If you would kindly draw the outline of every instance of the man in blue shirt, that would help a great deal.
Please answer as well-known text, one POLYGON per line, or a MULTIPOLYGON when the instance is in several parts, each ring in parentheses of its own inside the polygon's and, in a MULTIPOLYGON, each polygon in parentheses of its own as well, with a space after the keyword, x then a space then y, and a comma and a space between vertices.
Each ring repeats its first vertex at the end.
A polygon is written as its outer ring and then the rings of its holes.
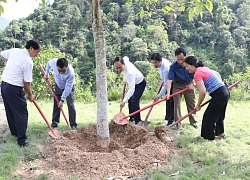
MULTIPOLYGON (((173 87, 173 93, 174 93, 185 88, 192 83, 193 79, 194 73, 189 73, 186 69, 184 65, 184 61, 187 56, 185 49, 181 48, 177 48, 175 52, 175 56, 177 60, 175 61, 171 64, 168 76, 167 85, 167 97, 169 97, 170 95, 171 84, 173 87)), ((183 94, 186 102, 187 110, 189 112, 191 112, 195 107, 195 96, 194 89, 190 89, 192 90, 185 91, 184 93, 180 94, 173 97, 174 103, 174 117, 175 121, 179 120, 182 117, 181 112, 181 102, 182 94, 183 94)), ((189 116, 190 125, 191 124, 194 128, 198 128, 197 122, 195 119, 195 114, 193 114, 189 116)), ((181 129, 181 123, 177 123, 177 129, 181 129)))
POLYGON ((47 79, 51 69, 53 69, 54 73, 55 85, 55 93, 60 101, 59 100, 59 104, 54 97, 54 102, 52 122, 51 127, 54 128, 58 126, 60 117, 60 109, 63 105, 63 103, 66 98, 67 102, 68 109, 69 115, 69 119, 70 125, 72 129, 77 129, 76 116, 76 111, 74 105, 74 89, 75 79, 74 70, 72 66, 68 64, 68 61, 64 58, 61 58, 57 59, 53 59, 48 62, 46 67, 46 71, 44 77, 47 79))

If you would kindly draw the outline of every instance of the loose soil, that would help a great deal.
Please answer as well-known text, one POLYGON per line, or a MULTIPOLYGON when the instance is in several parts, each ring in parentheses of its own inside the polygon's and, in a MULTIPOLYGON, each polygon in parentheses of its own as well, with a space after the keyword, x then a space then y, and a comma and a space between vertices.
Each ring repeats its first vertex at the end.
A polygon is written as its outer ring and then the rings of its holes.
MULTIPOLYGON (((110 135, 110 143, 107 148, 103 148, 97 145, 97 132, 96 125, 85 125, 82 129, 65 131, 59 138, 50 140, 44 148, 40 158, 30 162, 23 162, 15 173, 18 176, 22 175, 26 179, 36 179, 43 174, 44 175, 48 176, 49 179, 67 180, 73 177, 78 180, 93 180, 106 179, 111 180, 132 179, 145 175, 146 170, 160 169, 168 165, 170 156, 178 151, 178 148, 174 145, 173 140, 176 134, 168 130, 168 128, 161 126, 156 127, 152 133, 143 127, 134 125, 126 125, 122 126, 111 121, 109 125, 110 135)), ((3 115, 5 114, 3 105, 0 101, 0 109, 1 113, 0 124, 3 123, 7 124, 6 118, 3 115)), ((7 135, 1 137, 0 149, 4 144, 4 140, 7 135)))
POLYGON ((121 126, 111 121, 109 125, 110 133, 110 145, 106 148, 102 148, 96 144, 97 140, 96 125, 88 125, 79 130, 73 130, 64 132, 61 137, 50 141, 42 153, 42 158, 33 162, 32 165, 36 169, 29 168, 23 169, 27 179, 37 176, 37 174, 48 174, 49 177, 53 179, 67 180, 71 177, 81 180, 92 180, 107 179, 111 180, 126 179, 133 179, 133 177, 145 176, 146 170, 156 169, 160 170, 163 166, 168 164, 170 156, 178 150, 171 140, 170 134, 167 128, 163 126, 156 127, 152 133, 142 127, 134 125, 129 125, 121 126))

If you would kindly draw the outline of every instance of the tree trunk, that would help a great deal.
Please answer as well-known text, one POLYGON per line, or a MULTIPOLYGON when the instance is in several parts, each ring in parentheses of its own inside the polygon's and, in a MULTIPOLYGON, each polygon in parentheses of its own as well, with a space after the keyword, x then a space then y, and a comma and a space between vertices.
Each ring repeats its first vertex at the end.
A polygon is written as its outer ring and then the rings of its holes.
POLYGON ((102 147, 104 147, 104 148, 108 146, 110 141, 109 133, 108 114, 108 109, 107 88, 106 67, 106 57, 105 40, 103 26, 100 11, 100 0, 92 0, 92 6, 93 24, 92 24, 94 40, 95 49, 96 71, 96 83, 97 105, 97 133, 98 139, 97 144, 102 147))

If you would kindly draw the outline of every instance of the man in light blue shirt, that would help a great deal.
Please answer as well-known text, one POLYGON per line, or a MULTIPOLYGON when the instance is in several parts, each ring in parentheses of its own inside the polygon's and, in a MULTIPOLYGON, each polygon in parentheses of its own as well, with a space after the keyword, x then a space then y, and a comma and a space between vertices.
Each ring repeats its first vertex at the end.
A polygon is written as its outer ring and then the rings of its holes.
POLYGON ((52 119, 52 125, 51 123, 52 128, 54 128, 58 126, 60 117, 60 109, 63 105, 63 103, 66 98, 68 108, 69 118, 70 125, 72 129, 77 129, 76 116, 76 111, 74 105, 74 91, 75 79, 74 70, 72 66, 68 64, 68 61, 64 58, 61 58, 57 59, 53 59, 48 62, 46 67, 46 71, 44 77, 47 78, 52 68, 54 72, 55 86, 55 93, 57 96, 59 100, 58 104, 55 98, 54 99, 54 103, 52 119))
MULTIPOLYGON (((160 54, 159 53, 155 53, 151 55, 151 62, 155 68, 158 68, 158 71, 160 75, 163 85, 159 93, 155 96, 154 101, 156 101, 161 97, 166 95, 167 91, 167 83, 169 71, 171 64, 171 62, 166 59, 162 58, 160 54)), ((173 123, 174 119, 174 105, 173 98, 170 98, 170 99, 166 101, 166 111, 165 120, 168 120, 167 126, 173 123)), ((172 91, 172 90, 173 89, 169 90, 172 91)))

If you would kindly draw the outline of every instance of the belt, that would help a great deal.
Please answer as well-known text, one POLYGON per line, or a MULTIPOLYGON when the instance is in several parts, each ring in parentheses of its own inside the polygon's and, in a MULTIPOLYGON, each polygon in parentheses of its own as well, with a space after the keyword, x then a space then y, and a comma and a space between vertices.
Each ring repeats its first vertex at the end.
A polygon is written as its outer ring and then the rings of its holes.
POLYGON ((23 87, 10 84, 10 83, 3 81, 2 82, 2 83, 16 87, 23 88, 23 87))
POLYGON ((175 82, 173 83, 181 84, 188 85, 192 83, 192 81, 185 83, 175 82))

